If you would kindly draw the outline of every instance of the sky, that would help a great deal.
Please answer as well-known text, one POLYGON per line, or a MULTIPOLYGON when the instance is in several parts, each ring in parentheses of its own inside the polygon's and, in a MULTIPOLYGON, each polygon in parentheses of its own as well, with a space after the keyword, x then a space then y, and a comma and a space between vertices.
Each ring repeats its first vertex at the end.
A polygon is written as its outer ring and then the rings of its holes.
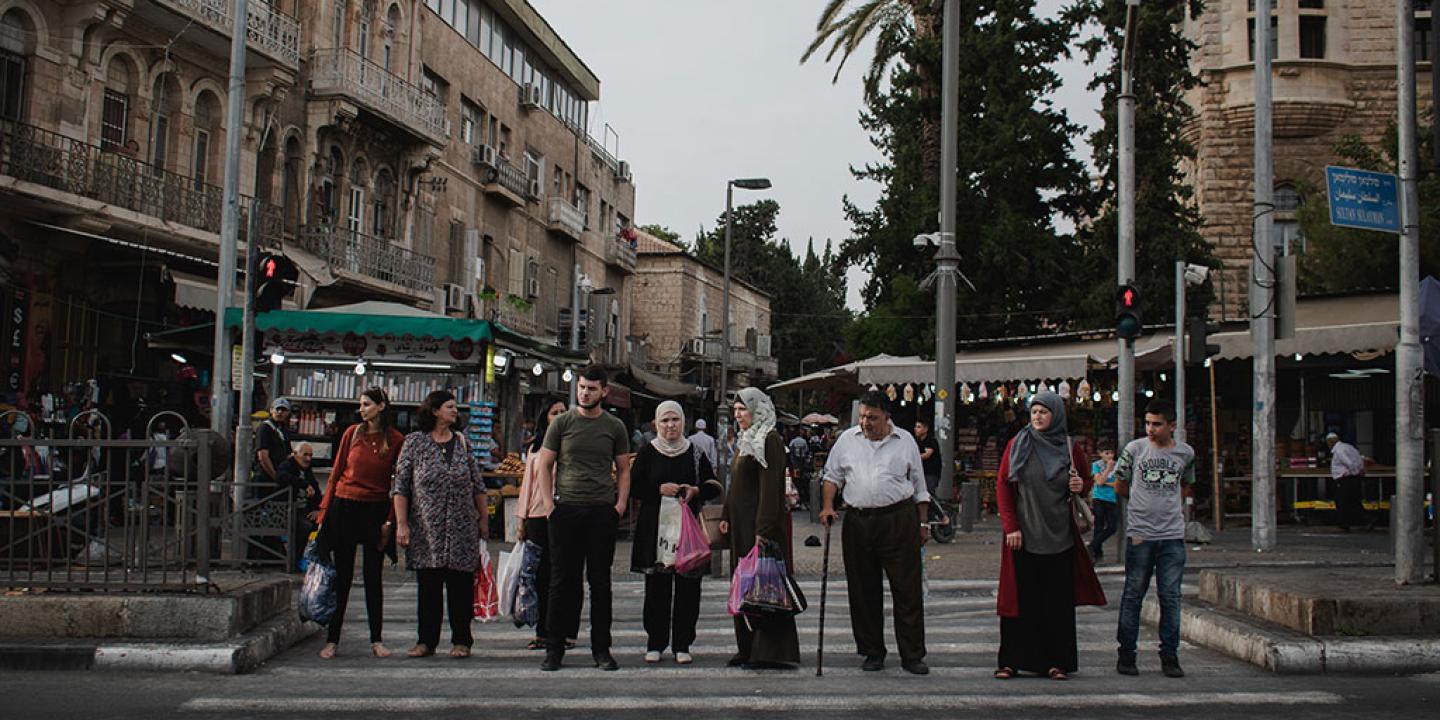
MULTIPOLYGON (((853 178, 850 169, 883 159, 857 121, 862 107, 862 75, 873 53, 870 45, 858 50, 833 85, 834 66, 814 58, 803 66, 798 60, 812 38, 825 0, 529 0, 601 81, 601 101, 591 109, 592 135, 606 141, 632 167, 636 185, 635 223, 664 225, 691 240, 702 225, 709 230, 724 210, 727 179, 768 176, 774 187, 764 192, 736 190, 735 205, 768 197, 780 203, 779 232, 800 255, 813 236, 818 254, 830 238, 838 248, 851 231, 841 203, 846 196, 862 208, 872 207, 880 192, 877 184, 853 178)), ((1060 61, 1056 67, 1066 84, 1055 100, 1077 122, 1092 130, 1098 123, 1098 96, 1084 89, 1093 73, 1078 60, 1060 61)), ((847 307, 863 310, 859 292, 866 274, 855 268, 849 273, 847 307)), ((1039 0, 1038 12, 1058 12, 1063 0, 1039 0)), ((1074 140, 1081 158, 1091 155, 1083 136, 1074 140)))

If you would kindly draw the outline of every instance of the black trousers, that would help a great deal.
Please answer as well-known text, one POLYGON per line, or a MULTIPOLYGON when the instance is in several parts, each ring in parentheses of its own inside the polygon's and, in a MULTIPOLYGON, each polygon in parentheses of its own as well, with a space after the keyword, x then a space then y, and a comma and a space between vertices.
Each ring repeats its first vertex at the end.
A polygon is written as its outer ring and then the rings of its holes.
POLYGON ((417 643, 425 645, 432 650, 438 646, 440 634, 442 611, 448 611, 452 645, 467 646, 474 644, 470 626, 474 615, 474 573, 443 568, 416 570, 418 590, 417 610, 419 627, 417 643), (442 601, 442 593, 447 596, 442 601))
POLYGON ((1072 555, 1078 548, 1073 546, 1063 552, 1052 555, 1033 554, 1023 550, 1010 550, 1018 595, 1019 617, 1001 617, 1001 641, 997 666, 1030 672, 1045 673, 1051 668, 1057 668, 1067 673, 1075 672, 1078 667, 1074 582, 1074 559, 1072 555))
POLYGON ((865 656, 885 657, 882 572, 889 582, 893 603, 895 634, 901 658, 906 661, 921 660, 926 655, 922 590, 921 548, 917 507, 913 501, 907 500, 879 510, 851 509, 846 511, 842 529, 842 540, 852 626, 858 653, 865 656))
POLYGON ((339 643, 353 579, 358 545, 362 549, 365 596, 371 643, 380 643, 383 624, 383 594, 382 579, 383 554, 378 545, 380 530, 388 515, 390 504, 386 502, 359 502, 336 498, 326 515, 325 546, 332 548, 336 571, 335 582, 337 606, 327 630, 327 642, 339 643))
POLYGON ((688 652, 695 639, 701 595, 701 577, 686 577, 675 573, 655 572, 645 576, 645 593, 643 613, 643 624, 648 636, 647 651, 663 651, 668 647, 673 647, 674 652, 688 652))
POLYGON ((1117 531, 1118 521, 1118 503, 1098 500, 1092 504, 1094 515, 1094 526, 1092 538, 1089 548, 1091 556, 1097 559, 1103 557, 1103 544, 1117 531))
POLYGON ((525 537, 527 541, 533 542, 541 548, 540 562, 536 572, 535 585, 537 597, 537 620, 535 636, 542 639, 547 637, 547 620, 549 612, 549 602, 552 565, 549 547, 549 518, 528 518, 524 520, 525 537))
POLYGON ((551 563, 550 610, 547 619, 547 647, 562 647, 567 637, 578 637, 581 607, 583 599, 582 576, 588 581, 590 592, 590 637, 592 652, 608 652, 611 646, 612 604, 611 574, 619 519, 613 506, 557 504, 549 519, 551 563))
POLYGON ((1365 521, 1365 514, 1363 504, 1363 492, 1364 480, 1363 476, 1347 476, 1335 480, 1336 494, 1337 525, 1345 530, 1353 526, 1363 525, 1365 521))

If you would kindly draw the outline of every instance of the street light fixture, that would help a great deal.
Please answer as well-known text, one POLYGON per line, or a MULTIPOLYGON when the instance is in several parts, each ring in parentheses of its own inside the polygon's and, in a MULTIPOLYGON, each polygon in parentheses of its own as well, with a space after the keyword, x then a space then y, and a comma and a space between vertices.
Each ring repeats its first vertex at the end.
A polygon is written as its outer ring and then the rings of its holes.
POLYGON ((721 373, 718 403, 721 407, 717 415, 721 441, 722 464, 726 488, 729 480, 728 465, 728 447, 726 441, 730 421, 728 410, 724 408, 727 401, 728 389, 728 378, 731 340, 730 327, 731 265, 730 259, 733 207, 733 190, 737 187, 747 190, 764 190, 773 186, 768 178, 741 178, 727 181, 727 192, 725 224, 724 273, 722 312, 722 324, 721 373))

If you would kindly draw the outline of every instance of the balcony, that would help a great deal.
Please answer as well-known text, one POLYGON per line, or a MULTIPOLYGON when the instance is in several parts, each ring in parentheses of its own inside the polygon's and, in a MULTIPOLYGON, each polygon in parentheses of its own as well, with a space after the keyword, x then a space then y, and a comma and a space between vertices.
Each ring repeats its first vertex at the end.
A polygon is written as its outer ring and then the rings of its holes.
MULTIPOLYGON (((292 71, 298 70, 300 62, 300 25, 298 20, 275 9, 270 3, 263 0, 253 0, 247 4, 247 47, 292 71)), ((223 57, 228 57, 228 43, 234 18, 234 0, 153 0, 159 5, 164 6, 187 20, 192 20, 218 34, 224 43, 208 43, 207 48, 223 57)), ((161 21, 161 25, 173 24, 161 21)))
POLYGON ((525 172, 503 159, 497 159, 494 166, 484 170, 484 191, 495 195, 513 206, 523 206, 532 194, 530 181, 525 172))
POLYGON ((303 226, 298 242, 301 248, 327 262, 332 270, 359 278, 375 280, 398 286, 414 293, 427 295, 433 292, 435 285, 435 259, 398 246, 388 240, 324 224, 303 226))
POLYGON ((352 51, 341 49, 317 49, 311 54, 310 91, 314 97, 338 96, 354 101, 360 108, 373 114, 422 141, 443 148, 447 138, 444 107, 437 98, 352 51))
POLYGON ((549 203, 549 229, 553 232, 579 242, 585 229, 585 213, 567 200, 559 197, 551 197, 549 203))
POLYGON ((632 275, 636 273, 637 253, 636 248, 627 240, 617 236, 606 240, 605 253, 605 259, 606 263, 619 269, 628 275, 632 275))
MULTIPOLYGON (((135 212, 169 222, 216 234, 220 232, 223 213, 223 191, 221 187, 207 184, 161 169, 118 152, 108 151, 35 126, 4 121, 0 126, 0 175, 135 212)), ((281 208, 262 201, 258 203, 260 210, 260 237, 279 238, 283 223, 281 208)), ((248 236, 250 198, 241 195, 240 238, 248 236)), ((84 202, 72 202, 78 209, 87 209, 84 202)))

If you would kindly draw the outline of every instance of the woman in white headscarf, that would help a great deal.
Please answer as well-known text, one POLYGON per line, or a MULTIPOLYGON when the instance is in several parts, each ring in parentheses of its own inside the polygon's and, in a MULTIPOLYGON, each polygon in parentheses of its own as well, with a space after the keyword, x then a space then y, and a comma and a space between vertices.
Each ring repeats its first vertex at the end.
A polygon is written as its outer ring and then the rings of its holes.
POLYGON ((639 447, 631 472, 631 497, 637 501, 639 508, 632 549, 632 571, 645 574, 644 626, 648 636, 645 663, 658 663, 667 647, 672 647, 677 664, 690 664, 693 660, 688 650, 695 639, 701 593, 700 576, 688 577, 657 563, 657 534, 659 510, 663 497, 674 497, 688 504, 698 517, 701 505, 719 495, 722 489, 705 454, 684 437, 685 417, 678 403, 666 400, 657 407, 654 422, 657 438, 639 447))
MULTIPOLYGON (((732 577, 736 564, 762 539, 778 544, 790 557, 789 536, 786 526, 785 478, 786 454, 783 441, 775 430, 776 414, 770 398, 757 388, 741 389, 733 407, 736 423, 740 431, 736 441, 736 456, 731 467, 731 481, 721 525, 730 543, 732 577)), ((735 625, 738 650, 728 665, 767 669, 794 669, 799 663, 798 637, 793 614, 777 614, 764 618, 736 616, 735 625)))

